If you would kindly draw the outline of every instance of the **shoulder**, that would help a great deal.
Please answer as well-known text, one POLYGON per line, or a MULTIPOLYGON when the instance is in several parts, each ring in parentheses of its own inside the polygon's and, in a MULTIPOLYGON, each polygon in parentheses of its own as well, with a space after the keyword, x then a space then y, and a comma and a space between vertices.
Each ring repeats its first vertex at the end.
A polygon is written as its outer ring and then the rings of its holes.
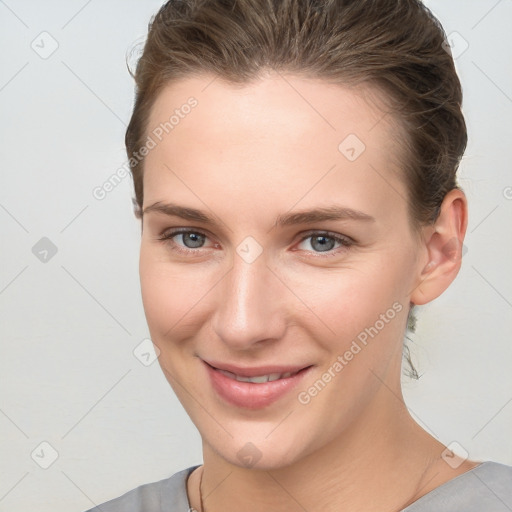
POLYGON ((188 475, 198 466, 194 466, 183 470, 166 479, 142 485, 126 493, 119 497, 97 506, 86 512, 162 512, 172 510, 180 510, 187 511, 189 506, 186 488, 186 482, 188 475))
POLYGON ((462 510, 466 512, 479 512, 483 510, 487 512, 510 512, 512 508, 512 467, 489 461, 480 464, 473 469, 445 483, 422 497, 404 510, 402 512, 425 512, 433 510, 440 512, 458 512, 462 510))

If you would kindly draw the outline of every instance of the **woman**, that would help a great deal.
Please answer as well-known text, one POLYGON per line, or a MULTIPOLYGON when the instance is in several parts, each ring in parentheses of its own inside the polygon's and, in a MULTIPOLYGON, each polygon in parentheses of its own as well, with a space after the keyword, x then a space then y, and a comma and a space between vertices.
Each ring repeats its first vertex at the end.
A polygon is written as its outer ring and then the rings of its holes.
POLYGON ((461 89, 442 28, 428 10, 417 0, 251 0, 225 1, 175 0, 163 5, 153 21, 136 71, 137 97, 125 140, 134 178, 136 211, 142 222, 140 274, 145 314, 164 374, 202 436, 204 464, 184 470, 163 481, 142 486, 98 508, 103 511, 162 511, 194 509, 201 512, 322 510, 395 511, 512 510, 512 468, 496 463, 464 460, 424 431, 409 415, 400 388, 403 341, 413 306, 431 302, 449 286, 458 273, 467 221, 467 202, 456 182, 456 170, 466 144, 461 89))

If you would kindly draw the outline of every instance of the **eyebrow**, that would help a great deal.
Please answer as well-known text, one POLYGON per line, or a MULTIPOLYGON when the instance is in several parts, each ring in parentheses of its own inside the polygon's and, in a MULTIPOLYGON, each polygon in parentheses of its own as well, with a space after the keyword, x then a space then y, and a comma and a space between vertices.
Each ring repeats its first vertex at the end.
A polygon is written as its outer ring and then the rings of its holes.
MULTIPOLYGON (((375 218, 363 212, 349 208, 335 205, 330 206, 298 211, 279 215, 275 222, 275 226, 287 226, 299 224, 309 224, 319 222, 337 220, 353 220, 370 222, 374 222, 375 218)), ((193 208, 185 207, 171 203, 157 202, 143 209, 143 214, 150 212, 157 212, 169 216, 173 216, 192 221, 200 222, 209 225, 216 225, 216 220, 202 211, 193 208)))

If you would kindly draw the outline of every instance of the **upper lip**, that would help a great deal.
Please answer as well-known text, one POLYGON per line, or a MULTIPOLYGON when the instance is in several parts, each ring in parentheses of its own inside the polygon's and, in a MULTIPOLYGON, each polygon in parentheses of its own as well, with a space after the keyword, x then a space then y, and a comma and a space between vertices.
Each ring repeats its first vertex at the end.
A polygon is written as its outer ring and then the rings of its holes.
POLYGON ((221 362, 202 360, 208 365, 215 369, 227 371, 243 377, 255 377, 272 374, 281 373, 295 373, 312 365, 267 365, 255 367, 241 367, 233 364, 221 362))

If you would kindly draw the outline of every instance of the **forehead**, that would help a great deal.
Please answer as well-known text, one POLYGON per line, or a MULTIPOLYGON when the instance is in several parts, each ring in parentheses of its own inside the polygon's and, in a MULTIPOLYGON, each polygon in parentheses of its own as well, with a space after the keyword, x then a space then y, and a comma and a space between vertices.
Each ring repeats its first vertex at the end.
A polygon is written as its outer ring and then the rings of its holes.
POLYGON ((329 182, 339 190, 343 188, 357 197, 371 180, 374 186, 382 187, 384 178, 405 195, 398 170, 399 148, 396 143, 396 129, 390 115, 386 114, 378 91, 362 87, 357 90, 324 81, 274 73, 247 84, 233 85, 211 75, 194 76, 168 85, 159 95, 152 108, 147 131, 156 144, 146 157, 144 183, 146 199, 163 200, 158 195, 166 184, 176 192, 186 184, 204 193, 222 189, 227 193, 247 192, 249 186, 255 191, 265 189, 276 196, 287 191, 298 200, 301 192, 310 189, 321 179, 324 188, 329 188, 329 182), (178 183, 180 174, 187 182, 178 183), (331 168, 337 172, 329 174, 331 168))
POLYGON ((272 138, 278 135, 279 142, 288 141, 304 136, 322 139, 326 136, 336 142, 339 138, 352 133, 374 145, 383 142, 382 138, 388 138, 395 125, 385 109, 384 95, 374 88, 362 85, 357 88, 336 84, 330 84, 323 80, 268 72, 264 75, 248 83, 240 84, 229 83, 214 75, 199 75, 176 81, 163 88, 153 105, 148 126, 149 132, 174 116, 172 131, 179 136, 180 124, 210 139, 217 135, 231 140, 235 143, 249 135, 272 138), (192 110, 186 105, 192 97, 197 104, 192 110))

